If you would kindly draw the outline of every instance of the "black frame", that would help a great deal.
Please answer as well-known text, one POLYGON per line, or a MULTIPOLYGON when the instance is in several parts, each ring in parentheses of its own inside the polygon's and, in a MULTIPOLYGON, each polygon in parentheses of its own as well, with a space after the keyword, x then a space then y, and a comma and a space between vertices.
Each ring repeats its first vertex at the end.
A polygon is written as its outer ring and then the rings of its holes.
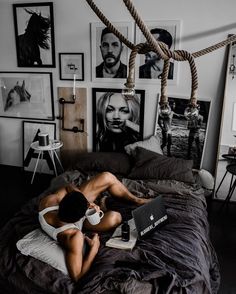
MULTIPOLYGON (((99 97, 97 97, 97 93, 113 92, 118 93, 122 93, 122 89, 112 88, 92 88, 92 103, 93 115, 92 113, 93 121, 93 151, 98 151, 96 147, 96 143, 97 123, 96 111, 97 107, 97 101, 99 97)), ((139 129, 139 136, 140 140, 143 140, 144 122, 144 115, 145 95, 145 90, 135 90, 135 93, 139 96, 140 100, 140 107, 139 118, 140 122, 139 129)))
MULTIPOLYGON (((23 120, 22 123, 22 140, 23 140, 22 144, 23 148, 22 147, 23 157, 23 162, 22 167, 23 165, 24 170, 33 171, 33 170, 35 166, 35 162, 34 161, 32 169, 26 167, 30 166, 30 163, 32 159, 38 160, 37 159, 38 155, 38 153, 30 147, 30 144, 34 141, 35 137, 37 134, 37 126, 39 125, 52 126, 53 128, 53 138, 50 137, 51 133, 46 129, 40 130, 40 131, 49 133, 50 140, 51 139, 56 139, 56 123, 51 122, 33 121, 23 120), (34 135, 29 139, 31 140, 27 140, 26 135, 26 126, 27 124, 36 126, 36 128, 34 128, 34 135), (27 154, 29 156, 27 160, 26 159, 27 154), (25 147, 27 147, 27 151, 26 153, 25 147), (27 141, 28 142, 27 146, 25 146, 27 141), (28 164, 25 163, 28 161, 28 164)), ((50 158, 47 157, 45 151, 44 154, 44 158, 48 163, 49 167, 53 170, 53 167, 50 158)))
MULTIPOLYGON (((188 153, 187 155, 188 147, 189 130, 187 127, 187 121, 184 115, 184 112, 189 103, 189 97, 176 96, 170 95, 172 96, 168 96, 168 101, 171 108, 173 112, 173 116, 171 124, 171 134, 172 139, 171 148, 171 153, 176 157, 186 159, 193 159, 193 168, 198 170, 202 168, 203 159, 204 157, 205 149, 208 133, 209 120, 210 116, 211 106, 211 101, 209 100, 198 98, 197 103, 200 107, 200 111, 199 113, 203 119, 200 129, 200 137, 201 155, 199 159, 196 146, 195 139, 192 145, 192 154, 191 158, 188 158, 188 153), (173 110, 173 103, 176 106, 173 110)), ((158 119, 160 111, 160 107, 159 103, 160 95, 158 95, 154 133, 154 135, 158 135, 162 141, 162 131, 158 123, 158 119)), ((167 156, 167 145, 163 150, 163 154, 167 156)))
POLYGON ((0 105, 0 117, 14 118, 21 119, 28 119, 47 120, 51 121, 55 119, 54 107, 53 88, 53 81, 51 72, 28 72, 6 71, 0 71, 0 100, 1 98, 0 105), (5 108, 7 97, 9 93, 14 87, 16 82, 21 85, 24 80, 26 86, 26 90, 29 92, 28 85, 31 85, 31 90, 30 90, 31 98, 30 102, 35 103, 33 106, 32 111, 27 111, 27 108, 21 115, 20 111, 15 112, 10 110, 6 115, 6 111, 5 108), (39 87, 42 86, 42 92, 46 95, 41 97, 45 103, 44 107, 47 111, 51 105, 50 114, 45 112, 45 116, 38 115, 40 110, 37 106, 36 102, 32 101, 32 97, 37 101, 37 95, 41 95, 39 94, 40 88, 35 90, 35 94, 33 91, 33 86, 36 85, 39 87), (29 82, 26 82, 28 78, 29 82), (46 94, 46 88, 48 91, 46 94), (38 81, 35 80, 38 78, 38 81), (39 82, 42 81, 42 84, 39 82), (47 100, 50 99, 50 102, 47 100))
POLYGON ((59 74, 60 80, 66 80, 70 81, 74 80, 74 74, 76 74, 76 76, 75 80, 78 81, 84 81, 84 53, 59 53, 59 74), (76 64, 71 64, 72 66, 69 70, 69 72, 67 73, 63 73, 63 57, 65 57, 65 58, 70 56, 73 57, 71 58, 76 57, 77 54, 78 58, 79 60, 80 58, 81 66, 81 70, 79 71, 73 67, 76 64), (70 71, 71 69, 71 73, 70 71))
MULTIPOLYGON (((53 6, 53 2, 42 2, 40 3, 27 3, 13 4, 13 9, 14 23, 15 33, 17 60, 17 66, 20 67, 54 67, 56 66, 55 59, 55 46, 54 29, 54 25, 53 6), (18 26, 22 21, 20 18, 19 9, 23 9, 25 8, 33 11, 36 7, 37 9, 37 13, 41 6, 42 7, 46 7, 44 6, 48 7, 50 15, 49 14, 50 20, 50 48, 51 58, 50 62, 43 64, 32 64, 34 65, 22 64, 20 62, 20 48, 18 38, 19 35, 23 33, 19 32, 18 26)), ((27 22, 27 19, 25 19, 25 22, 27 22)))

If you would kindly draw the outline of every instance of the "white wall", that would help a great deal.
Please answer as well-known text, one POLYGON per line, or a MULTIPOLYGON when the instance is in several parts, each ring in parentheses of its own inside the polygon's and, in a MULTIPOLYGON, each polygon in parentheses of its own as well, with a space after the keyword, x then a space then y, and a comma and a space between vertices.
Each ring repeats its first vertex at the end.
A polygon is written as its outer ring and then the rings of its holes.
MULTIPOLYGON (((196 1, 182 0, 175 1, 171 0, 162 1, 152 0, 132 0, 144 21, 167 20, 181 20, 181 40, 180 47, 190 52, 194 52, 219 42, 226 38, 228 34, 236 32, 235 14, 236 4, 235 0, 222 1, 218 0, 200 0, 196 1)), ((91 87, 113 87, 118 88, 124 86, 115 82, 111 83, 91 82, 90 70, 91 66, 90 45, 90 22, 100 21, 90 8, 85 0, 56 0, 54 4, 55 43, 56 53, 56 68, 50 68, 46 71, 53 72, 54 95, 56 114, 58 110, 57 86, 73 86, 70 82, 59 81, 58 52, 85 52, 85 81, 77 85, 88 89, 88 144, 90 151, 92 147, 92 120, 91 87)), ((215 168, 215 160, 218 141, 220 109, 222 104, 225 70, 225 57, 226 47, 196 59, 199 78, 199 98, 209 99, 212 101, 209 127, 210 131, 207 138, 203 167, 211 171, 215 168)), ((0 0, 0 71, 27 71, 27 68, 17 68, 15 42, 13 22, 12 3, 22 3, 22 1, 0 0)), ((0 118, 0 164, 22 166, 22 127, 20 119, 0 118)), ((153 134, 157 93, 160 93, 160 85, 151 84, 147 85, 135 83, 137 88, 146 90, 144 133, 145 137, 153 134)), ((113 21, 133 21, 122 1, 96 0, 95 2, 109 19, 113 21)), ((177 85, 168 85, 168 95, 178 95, 190 97, 190 73, 188 64, 180 61, 179 68, 179 80, 177 85)), ((45 71, 45 68, 39 69, 34 68, 29 71, 45 71)), ((28 2, 41 2, 32 0, 28 2)))

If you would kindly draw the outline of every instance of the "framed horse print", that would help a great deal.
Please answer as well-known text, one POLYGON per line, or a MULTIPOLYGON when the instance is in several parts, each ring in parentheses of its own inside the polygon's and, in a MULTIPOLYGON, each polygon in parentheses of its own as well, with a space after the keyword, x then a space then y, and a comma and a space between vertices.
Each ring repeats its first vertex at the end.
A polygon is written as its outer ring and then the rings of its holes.
POLYGON ((48 120, 54 120, 55 115, 54 114, 53 89, 52 84, 52 73, 48 72, 0 72, 0 117, 5 117, 22 119, 23 118, 31 119, 48 120))
POLYGON ((13 4, 13 10, 16 46, 17 56, 17 61, 18 67, 55 67, 55 52, 54 29, 53 6, 53 2, 42 2, 40 3, 29 3, 13 4))

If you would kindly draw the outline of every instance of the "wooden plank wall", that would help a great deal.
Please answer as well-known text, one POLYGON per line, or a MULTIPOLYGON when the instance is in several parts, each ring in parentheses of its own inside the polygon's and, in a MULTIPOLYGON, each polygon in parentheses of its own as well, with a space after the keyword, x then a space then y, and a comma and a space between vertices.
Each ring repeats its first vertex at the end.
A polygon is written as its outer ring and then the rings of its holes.
MULTIPOLYGON (((74 163, 75 163, 79 153, 87 151, 87 88, 76 88, 76 98, 74 104, 64 104, 64 128, 73 129, 71 128, 76 127, 81 128, 81 119, 84 119, 84 132, 77 132, 62 130, 62 119, 60 122, 60 139, 63 143, 63 147, 61 149, 61 159, 64 169, 68 168, 74 163)), ((73 101, 72 96, 72 87, 58 87, 58 99, 63 98, 67 101, 73 101)), ((60 103, 60 117, 62 113, 62 106, 60 103)))

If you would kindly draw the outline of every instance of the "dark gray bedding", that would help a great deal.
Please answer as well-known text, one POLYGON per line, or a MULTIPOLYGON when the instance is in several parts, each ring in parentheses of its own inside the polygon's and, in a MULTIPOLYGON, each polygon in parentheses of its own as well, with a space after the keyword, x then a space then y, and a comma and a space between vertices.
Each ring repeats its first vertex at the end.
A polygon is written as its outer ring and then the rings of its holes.
POLYGON ((101 234, 101 247, 91 269, 87 275, 77 283, 73 283, 68 276, 46 264, 29 256, 22 255, 16 248, 16 242, 26 234, 39 226, 37 219, 37 206, 40 198, 67 182, 79 182, 84 179, 78 171, 62 174, 53 181, 51 187, 41 195, 27 203, 0 232, 0 287, 4 294, 11 293, 19 294, 24 293, 38 294, 45 293, 85 293, 133 293, 137 294, 166 293, 189 293, 194 294, 217 293, 219 287, 220 279, 217 257, 209 239, 209 227, 207 218, 206 205, 203 190, 196 185, 189 185, 172 180, 166 181, 153 181, 149 180, 139 181, 123 179, 123 183, 133 192, 140 196, 149 197, 154 197, 159 194, 163 195, 166 208, 169 219, 168 223, 145 240, 138 240, 133 252, 105 247, 105 242, 113 232, 101 234))

